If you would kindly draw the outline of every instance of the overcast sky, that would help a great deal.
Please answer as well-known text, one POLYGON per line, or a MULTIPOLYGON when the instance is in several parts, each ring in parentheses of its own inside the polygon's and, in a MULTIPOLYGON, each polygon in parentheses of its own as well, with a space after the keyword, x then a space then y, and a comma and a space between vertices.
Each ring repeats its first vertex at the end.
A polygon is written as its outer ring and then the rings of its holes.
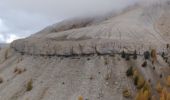
MULTIPOLYGON (((47 26, 63 20, 66 19, 71 18, 76 16, 91 15, 103 14, 112 11, 116 11, 124 8, 135 3, 140 0, 0 0, 0 42, 8 42, 8 43, 14 40, 15 39, 25 37, 38 31, 47 26)), ((152 1, 154 0, 149 0, 152 1)))

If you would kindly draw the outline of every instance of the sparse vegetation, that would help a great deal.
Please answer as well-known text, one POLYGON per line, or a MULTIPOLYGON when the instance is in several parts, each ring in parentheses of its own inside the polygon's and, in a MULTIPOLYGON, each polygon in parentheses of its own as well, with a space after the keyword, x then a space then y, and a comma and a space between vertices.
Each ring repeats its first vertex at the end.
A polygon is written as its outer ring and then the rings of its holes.
POLYGON ((170 86, 170 76, 168 76, 166 80, 166 83, 169 88, 170 86))
POLYGON ((164 60, 165 58, 165 53, 163 51, 161 55, 164 60))
POLYGON ((134 85, 137 86, 139 77, 137 75, 134 79, 134 85))
POLYGON ((137 57, 137 53, 135 49, 133 56, 133 60, 134 58, 136 61, 137 57))
POLYGON ((26 90, 27 91, 31 91, 33 87, 33 83, 32 79, 27 83, 26 90))
POLYGON ((126 61, 129 61, 130 59, 130 55, 128 54, 127 53, 125 57, 126 61))
POLYGON ((165 62, 167 63, 168 62, 168 58, 165 58, 165 62))
POLYGON ((14 73, 19 74, 20 74, 26 71, 26 69, 24 68, 22 69, 17 67, 14 69, 14 73))
POLYGON ((122 93, 125 98, 127 98, 131 97, 131 93, 130 93, 129 89, 124 89, 122 93))
POLYGON ((90 59, 91 58, 87 58, 88 62, 90 59))
POLYGON ((151 56, 154 64, 157 60, 157 53, 155 49, 152 49, 151 52, 151 56))
POLYGON ((80 96, 79 95, 78 100, 83 100, 83 98, 84 97, 80 96))
POLYGON ((129 76, 133 76, 133 67, 130 67, 126 72, 126 74, 129 78, 129 76))
POLYGON ((167 45, 167 49, 168 49, 170 45, 168 43, 167 45))
POLYGON ((166 99, 169 98, 168 96, 168 92, 166 88, 164 87, 161 92, 160 96, 160 100, 168 100, 170 99, 166 99))
POLYGON ((143 88, 144 84, 145 86, 145 81, 143 77, 142 76, 138 76, 137 87, 139 89, 143 88))
POLYGON ((111 78, 111 74, 109 73, 107 73, 105 77, 105 80, 109 80, 111 78))
POLYGON ((134 80, 136 76, 137 77, 139 74, 137 70, 135 68, 133 71, 133 78, 134 80))
POLYGON ((92 76, 91 75, 89 79, 92 80, 95 78, 92 76))
POLYGON ((3 83, 3 79, 4 78, 0 77, 0 84, 3 83))
POLYGON ((127 70, 126 75, 129 76, 133 76, 134 84, 138 89, 140 89, 144 86, 145 82, 144 78, 140 75, 139 75, 137 70, 135 69, 132 68, 134 67, 131 67, 127 70))
POLYGON ((121 52, 121 57, 124 58, 125 58, 126 55, 124 51, 121 52))
POLYGON ((148 79, 148 82, 151 83, 151 79, 148 79))
POLYGON ((164 77, 162 76, 164 75, 160 74, 160 78, 164 77))
POLYGON ((106 58, 104 58, 104 64, 107 65, 108 65, 108 59, 106 58))
POLYGON ((65 83, 66 82, 62 82, 63 86, 65 83))
POLYGON ((144 61, 142 65, 142 67, 146 67, 147 65, 147 61, 144 61))
POLYGON ((144 56, 145 60, 150 59, 150 52, 149 51, 145 51, 144 54, 144 56))
MULTIPOLYGON (((145 80, 144 79, 139 73, 136 69, 134 70, 131 68, 129 69, 130 75, 134 75, 133 76, 134 85, 139 89, 143 88, 143 87, 145 84, 145 80), (134 74, 131 74, 131 70, 132 72, 134 74)), ((127 70, 127 72, 128 72, 128 71, 127 70)))
POLYGON ((143 86, 144 87, 140 89, 137 94, 135 100, 150 100, 151 98, 151 92, 150 88, 148 84, 146 84, 143 86))
POLYGON ((8 58, 8 48, 5 52, 5 53, 4 57, 6 61, 8 58))
POLYGON ((159 81, 156 86, 156 91, 159 93, 161 93, 163 88, 162 87, 159 81))

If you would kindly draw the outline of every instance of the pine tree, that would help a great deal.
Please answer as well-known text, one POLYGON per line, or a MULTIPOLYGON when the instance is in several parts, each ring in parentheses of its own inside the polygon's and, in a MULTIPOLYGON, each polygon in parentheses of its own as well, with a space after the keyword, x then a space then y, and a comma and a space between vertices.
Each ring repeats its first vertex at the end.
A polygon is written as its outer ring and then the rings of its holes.
POLYGON ((136 61, 137 57, 137 53, 135 49, 133 56, 133 60, 134 58, 136 61))
POLYGON ((150 59, 150 55, 149 51, 145 51, 144 54, 144 56, 145 60, 150 59))
POLYGON ((121 57, 124 58, 125 58, 126 54, 125 55, 124 49, 121 53, 121 57))

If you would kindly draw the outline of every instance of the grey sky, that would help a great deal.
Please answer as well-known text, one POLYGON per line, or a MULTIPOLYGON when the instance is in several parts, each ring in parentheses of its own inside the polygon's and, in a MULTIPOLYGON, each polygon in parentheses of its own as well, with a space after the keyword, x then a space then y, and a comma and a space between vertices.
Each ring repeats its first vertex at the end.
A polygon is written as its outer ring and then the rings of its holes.
MULTIPOLYGON (((144 1, 142 0, 0 0, 0 42, 10 42, 15 39, 18 38, 29 36, 30 34, 34 33, 47 26, 51 24, 53 24, 62 20, 77 16, 94 15, 103 14, 112 11, 116 11, 124 8, 137 2, 138 1, 144 1)), ((153 1, 155 0, 150 0, 153 1)))

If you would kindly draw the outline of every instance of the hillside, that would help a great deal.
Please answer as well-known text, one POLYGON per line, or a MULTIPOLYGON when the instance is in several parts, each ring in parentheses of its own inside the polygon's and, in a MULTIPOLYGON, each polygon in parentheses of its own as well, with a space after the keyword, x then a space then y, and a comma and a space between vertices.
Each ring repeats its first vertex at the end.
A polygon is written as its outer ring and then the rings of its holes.
POLYGON ((14 41, 9 47, 1 49, 0 54, 0 100, 83 100, 147 100, 151 98, 154 100, 170 100, 170 78, 169 74, 170 70, 169 63, 170 65, 169 56, 169 38, 170 6, 168 2, 160 4, 155 4, 147 6, 136 6, 132 9, 105 20, 96 21, 94 18, 87 18, 68 20, 62 22, 48 27, 34 35, 27 38, 14 41))

